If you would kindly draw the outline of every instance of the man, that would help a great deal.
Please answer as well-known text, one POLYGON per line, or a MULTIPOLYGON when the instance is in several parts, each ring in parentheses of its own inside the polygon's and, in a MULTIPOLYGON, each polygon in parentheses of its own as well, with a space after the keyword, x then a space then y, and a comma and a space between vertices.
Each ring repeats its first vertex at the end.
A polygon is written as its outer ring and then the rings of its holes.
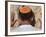
POLYGON ((19 14, 19 19, 15 20, 13 23, 14 26, 16 26, 15 31, 27 31, 36 30, 34 29, 35 23, 35 17, 33 12, 32 9, 27 6, 20 6, 19 8, 19 12, 18 16, 19 14), (18 25, 14 23, 18 22, 18 25))

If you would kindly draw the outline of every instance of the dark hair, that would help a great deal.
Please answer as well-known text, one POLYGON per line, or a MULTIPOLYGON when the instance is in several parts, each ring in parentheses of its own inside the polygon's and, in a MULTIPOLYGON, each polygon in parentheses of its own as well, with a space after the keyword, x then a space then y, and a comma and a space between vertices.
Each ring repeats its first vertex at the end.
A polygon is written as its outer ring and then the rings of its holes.
POLYGON ((35 16, 32 10, 30 12, 25 14, 20 12, 19 10, 19 17, 22 21, 27 20, 29 21, 32 26, 35 26, 35 16), (33 18, 32 22, 31 19, 31 18, 33 18))

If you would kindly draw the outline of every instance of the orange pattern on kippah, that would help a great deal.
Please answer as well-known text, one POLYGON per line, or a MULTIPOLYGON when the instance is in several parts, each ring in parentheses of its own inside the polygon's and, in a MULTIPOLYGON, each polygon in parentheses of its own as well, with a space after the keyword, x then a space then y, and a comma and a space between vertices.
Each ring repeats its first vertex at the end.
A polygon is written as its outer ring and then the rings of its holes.
POLYGON ((30 10, 30 8, 28 7, 21 7, 20 10, 21 13, 28 13, 30 10))

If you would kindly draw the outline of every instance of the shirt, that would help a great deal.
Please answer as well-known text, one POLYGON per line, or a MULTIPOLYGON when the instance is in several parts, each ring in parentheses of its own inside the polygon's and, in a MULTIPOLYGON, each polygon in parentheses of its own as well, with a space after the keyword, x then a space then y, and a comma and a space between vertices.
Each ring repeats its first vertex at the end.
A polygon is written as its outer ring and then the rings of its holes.
POLYGON ((11 28, 11 31, 16 32, 20 32, 31 31, 35 31, 35 28, 31 25, 20 25, 20 26, 13 28, 15 29, 11 28))

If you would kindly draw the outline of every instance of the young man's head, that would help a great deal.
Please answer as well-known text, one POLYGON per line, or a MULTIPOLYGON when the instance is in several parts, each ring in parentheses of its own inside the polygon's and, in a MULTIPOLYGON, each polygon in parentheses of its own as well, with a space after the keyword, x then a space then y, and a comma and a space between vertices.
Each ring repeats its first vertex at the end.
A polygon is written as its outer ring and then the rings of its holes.
POLYGON ((19 18, 23 21, 27 21, 25 20, 29 21, 29 23, 33 26, 35 26, 35 17, 33 12, 32 9, 27 6, 23 6, 19 8, 19 18))

